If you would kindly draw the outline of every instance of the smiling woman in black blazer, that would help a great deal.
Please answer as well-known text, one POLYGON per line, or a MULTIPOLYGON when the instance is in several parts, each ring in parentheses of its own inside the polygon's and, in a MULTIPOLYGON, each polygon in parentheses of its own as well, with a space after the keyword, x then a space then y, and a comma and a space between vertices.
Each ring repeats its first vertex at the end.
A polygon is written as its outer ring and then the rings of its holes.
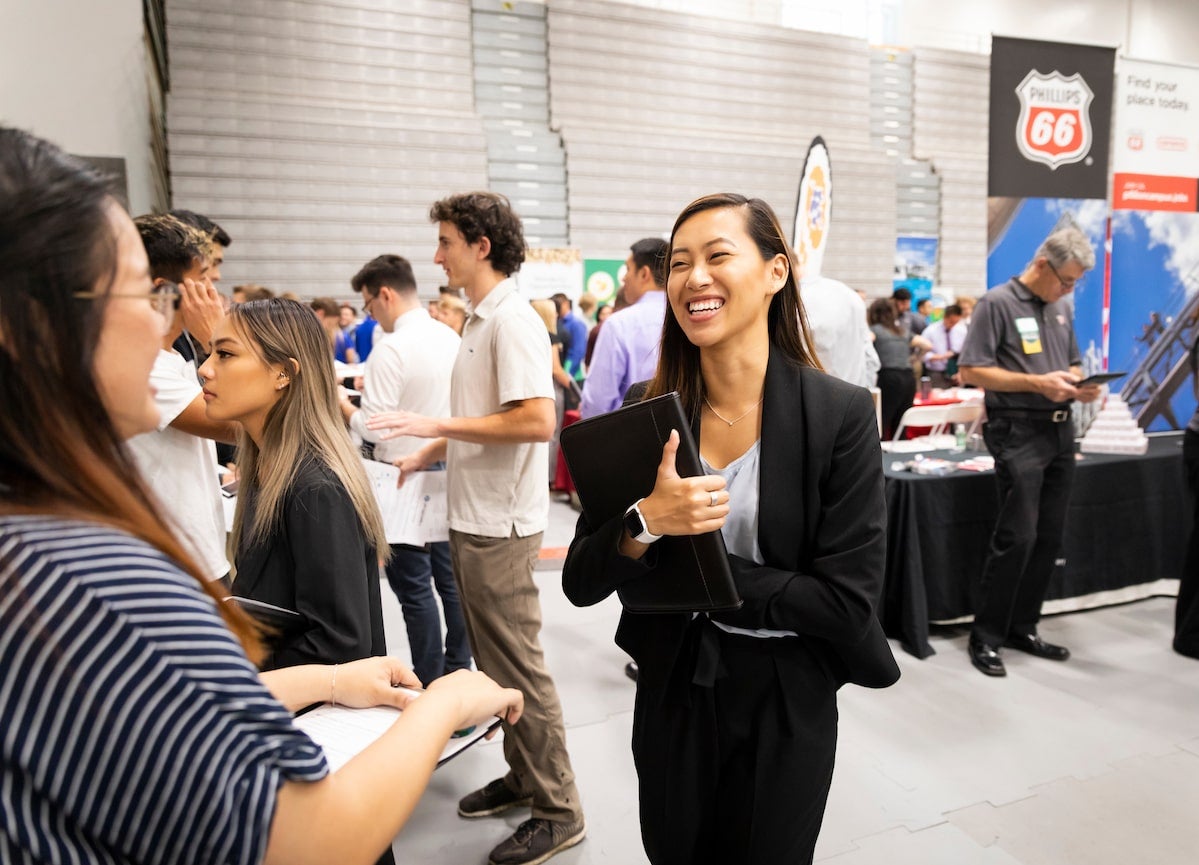
POLYGON ((208 417, 241 422, 244 431, 239 446, 239 501, 234 523, 236 573, 233 594, 296 611, 308 619, 309 629, 272 641, 264 670, 310 663, 339 663, 385 653, 378 569, 378 551, 389 552, 374 496, 341 420, 326 336, 309 308, 292 300, 274 299, 235 305, 214 331, 212 355, 201 368, 208 417))
POLYGON ((581 518, 562 573, 565 592, 576 605, 595 604, 629 581, 654 579, 655 538, 722 530, 743 607, 715 615, 623 613, 615 639, 639 664, 632 747, 639 777, 643 842, 653 865, 669 863, 810 863, 831 782, 837 733, 836 690, 845 682, 885 688, 900 675, 874 612, 882 590, 886 526, 880 446, 870 394, 822 373, 809 347, 791 254, 773 211, 763 201, 721 193, 689 204, 675 223, 670 248, 667 309, 658 372, 642 393, 648 397, 679 390, 709 474, 681 479, 673 469, 679 439, 673 433, 663 452, 655 487, 630 516, 593 527, 581 518))

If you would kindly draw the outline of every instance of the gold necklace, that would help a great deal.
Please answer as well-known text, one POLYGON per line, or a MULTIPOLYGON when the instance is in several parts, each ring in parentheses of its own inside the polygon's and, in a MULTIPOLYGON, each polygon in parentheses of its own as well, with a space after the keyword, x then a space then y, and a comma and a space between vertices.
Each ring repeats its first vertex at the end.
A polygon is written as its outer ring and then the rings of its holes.
POLYGON ((745 412, 734 419, 730 420, 721 415, 711 404, 705 396, 703 401, 714 416, 731 427, 754 411, 764 401, 764 395, 758 401, 745 412))

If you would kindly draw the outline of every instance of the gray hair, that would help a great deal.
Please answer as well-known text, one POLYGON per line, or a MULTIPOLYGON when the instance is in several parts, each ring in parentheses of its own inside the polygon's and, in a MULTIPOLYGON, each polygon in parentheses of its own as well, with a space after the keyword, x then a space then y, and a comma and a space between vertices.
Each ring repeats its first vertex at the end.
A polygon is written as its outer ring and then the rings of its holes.
POLYGON ((1068 226, 1052 232, 1042 243, 1035 254, 1034 261, 1042 257, 1046 258, 1054 268, 1063 268, 1071 261, 1075 261, 1088 271, 1095 267, 1095 253, 1087 236, 1078 227, 1068 226))

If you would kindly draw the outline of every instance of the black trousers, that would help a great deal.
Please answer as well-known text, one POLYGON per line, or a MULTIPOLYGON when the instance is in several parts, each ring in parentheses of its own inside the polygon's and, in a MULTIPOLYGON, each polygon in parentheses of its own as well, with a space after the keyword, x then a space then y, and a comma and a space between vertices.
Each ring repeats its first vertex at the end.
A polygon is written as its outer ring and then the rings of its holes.
POLYGON ((642 837, 652 865, 783 865, 811 863, 832 777, 837 735, 836 682, 805 639, 788 637, 762 639, 724 633, 709 623, 696 625, 711 629, 719 653, 718 672, 711 687, 688 682, 683 695, 664 696, 660 689, 638 688, 633 735, 633 753, 639 778, 642 837))
POLYGON ((981 578, 980 595, 975 605, 973 636, 990 645, 999 645, 1012 633, 1031 633, 1039 622, 1041 605, 1062 543, 1065 519, 1075 466, 1072 422, 994 417, 984 427, 984 440, 995 458, 1000 502, 999 513, 981 578))
POLYGON ((897 369, 891 368, 884 368, 879 370, 877 378, 881 402, 882 439, 887 441, 891 439, 905 411, 913 405, 916 389, 915 375, 910 368, 897 369))
POLYGON ((1175 632, 1173 647, 1179 653, 1199 659, 1199 434, 1187 429, 1184 436, 1183 453, 1188 485, 1194 507, 1194 522, 1188 544, 1184 568, 1180 581, 1175 616, 1175 632))

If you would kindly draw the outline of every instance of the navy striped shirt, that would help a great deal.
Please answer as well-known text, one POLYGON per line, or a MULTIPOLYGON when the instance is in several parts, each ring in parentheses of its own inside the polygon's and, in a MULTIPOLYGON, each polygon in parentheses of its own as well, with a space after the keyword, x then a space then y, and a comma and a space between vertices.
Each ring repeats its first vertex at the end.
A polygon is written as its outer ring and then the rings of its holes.
POLYGON ((264 856, 278 790, 285 780, 316 781, 329 773, 322 750, 294 726, 290 713, 271 696, 202 588, 160 552, 120 531, 95 524, 43 516, 0 517, 0 863, 258 863, 264 856))

